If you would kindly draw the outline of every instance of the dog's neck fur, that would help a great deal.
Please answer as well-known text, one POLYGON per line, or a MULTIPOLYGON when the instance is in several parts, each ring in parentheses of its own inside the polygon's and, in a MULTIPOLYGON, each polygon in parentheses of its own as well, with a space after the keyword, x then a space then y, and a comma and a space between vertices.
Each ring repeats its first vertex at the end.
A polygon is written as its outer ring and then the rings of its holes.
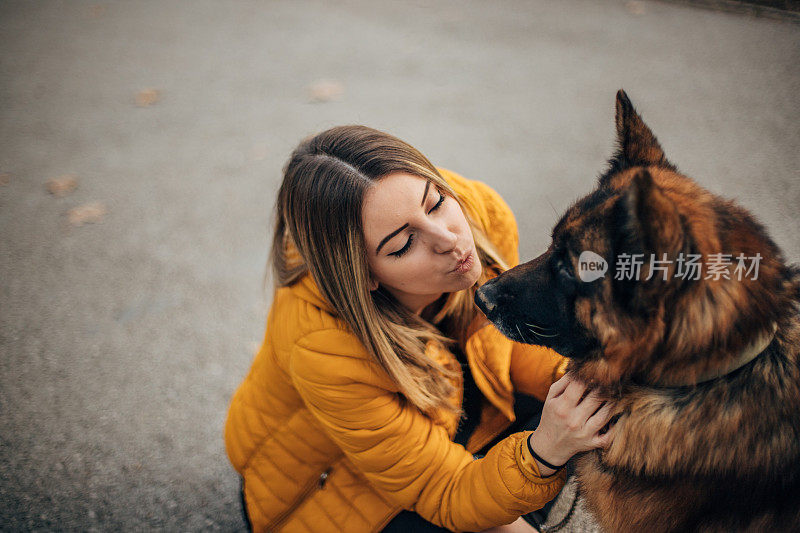
POLYGON ((691 386, 713 380, 733 372, 738 369, 747 364, 764 352, 771 343, 775 336, 777 325, 774 322, 769 331, 764 333, 743 349, 738 357, 725 367, 705 372, 699 375, 695 380, 688 382, 676 379, 662 379, 656 385, 663 387, 676 387, 691 386))

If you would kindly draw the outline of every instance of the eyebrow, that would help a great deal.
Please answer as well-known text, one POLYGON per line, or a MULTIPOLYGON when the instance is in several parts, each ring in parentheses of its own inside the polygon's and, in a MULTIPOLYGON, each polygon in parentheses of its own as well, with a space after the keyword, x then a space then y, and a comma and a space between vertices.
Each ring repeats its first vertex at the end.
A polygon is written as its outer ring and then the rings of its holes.
POLYGON ((431 182, 432 181, 428 180, 425 187, 424 192, 420 206, 423 206, 430 186, 431 182))
MULTIPOLYGON (((376 254, 379 253, 381 248, 390 240, 409 225, 408 222, 402 226, 391 233, 382 239, 376 249, 376 254)), ((420 206, 424 205, 431 182, 429 179, 426 184, 421 203, 420 206)))

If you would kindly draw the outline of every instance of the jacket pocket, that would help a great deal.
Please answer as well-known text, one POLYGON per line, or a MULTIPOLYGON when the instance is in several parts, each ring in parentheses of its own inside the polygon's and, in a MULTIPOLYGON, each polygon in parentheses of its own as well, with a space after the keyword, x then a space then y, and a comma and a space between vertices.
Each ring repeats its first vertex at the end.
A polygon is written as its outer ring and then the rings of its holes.
POLYGON ((276 517, 267 527, 267 531, 274 531, 282 525, 296 509, 316 491, 323 489, 332 471, 332 467, 329 467, 318 476, 310 480, 287 509, 276 517))

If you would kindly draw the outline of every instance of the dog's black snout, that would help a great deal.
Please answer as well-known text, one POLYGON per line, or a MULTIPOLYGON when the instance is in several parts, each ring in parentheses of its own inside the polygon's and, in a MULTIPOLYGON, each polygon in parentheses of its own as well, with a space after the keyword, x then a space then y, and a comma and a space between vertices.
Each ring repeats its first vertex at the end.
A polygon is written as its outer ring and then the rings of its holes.
POLYGON ((485 291, 483 286, 476 291, 474 299, 475 303, 482 312, 487 315, 494 309, 495 305, 487 293, 490 291, 485 291))
POLYGON ((495 280, 491 280, 480 287, 475 294, 474 301, 481 311, 488 317, 490 317, 496 309, 501 298, 496 281, 495 280))

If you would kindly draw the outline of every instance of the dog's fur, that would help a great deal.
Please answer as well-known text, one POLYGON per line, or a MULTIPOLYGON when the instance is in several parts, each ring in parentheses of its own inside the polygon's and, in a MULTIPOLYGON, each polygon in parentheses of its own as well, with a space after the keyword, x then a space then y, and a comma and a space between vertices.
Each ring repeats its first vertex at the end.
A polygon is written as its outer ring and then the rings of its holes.
POLYGON ((624 93, 617 93, 616 125, 619 147, 594 191, 568 208, 552 232, 552 243, 544 254, 497 277, 476 292, 476 304, 503 333, 515 341, 549 346, 570 358, 570 371, 617 403, 615 439, 607 450, 589 452, 578 458, 578 482, 602 528, 608 531, 800 531, 800 284, 797 267, 787 266, 778 247, 752 215, 735 203, 708 192, 676 169, 666 158, 657 140, 624 93), (704 264, 715 253, 761 257, 757 278, 706 279, 705 267, 699 280, 686 280, 674 275, 679 254, 702 254, 704 264), (577 257, 588 249, 608 260, 607 276, 589 283, 578 280, 577 257), (614 271, 619 254, 645 254, 640 280, 617 280, 614 271), (775 338, 754 360, 728 373, 737 357, 760 335, 769 335, 776 324, 775 338), (666 281, 659 271, 647 282, 649 254, 672 261, 666 281), (709 374, 722 376, 705 381, 709 374))

